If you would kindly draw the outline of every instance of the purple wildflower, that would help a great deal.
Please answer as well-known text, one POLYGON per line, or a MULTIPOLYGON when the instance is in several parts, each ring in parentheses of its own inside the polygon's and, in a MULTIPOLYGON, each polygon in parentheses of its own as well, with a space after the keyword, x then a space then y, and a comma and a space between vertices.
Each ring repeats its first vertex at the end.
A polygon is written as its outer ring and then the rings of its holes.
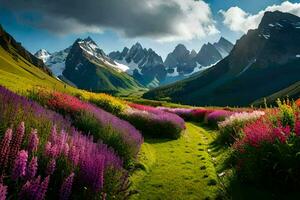
POLYGON ((9 159, 10 157, 11 164, 13 164, 16 157, 20 149, 23 139, 25 131, 25 127, 24 122, 21 122, 17 129, 13 138, 12 139, 11 143, 10 154, 9 159))
POLYGON ((52 159, 48 164, 46 171, 47 176, 48 175, 52 175, 54 173, 56 166, 56 160, 54 159, 52 159))
POLYGON ((21 150, 18 155, 16 159, 13 167, 12 176, 13 180, 18 180, 16 179, 21 178, 25 176, 26 172, 26 167, 27 163, 28 155, 27 151, 23 150, 21 150))
POLYGON ((40 181, 41 177, 39 176, 35 179, 27 181, 24 185, 23 185, 19 194, 19 199, 35 199, 35 194, 36 196, 40 183, 40 181))
POLYGON ((6 200, 7 190, 7 186, 4 185, 0 183, 0 200, 6 200))
POLYGON ((58 150, 58 146, 55 144, 50 143, 52 142, 47 142, 47 144, 45 146, 45 154, 50 157, 52 158, 56 158, 59 154, 58 150))
POLYGON ((38 165, 37 158, 38 157, 33 157, 29 163, 26 170, 26 177, 28 180, 34 178, 37 172, 38 165))
POLYGON ((72 146, 69 153, 69 157, 71 161, 72 161, 75 166, 77 166, 79 161, 79 152, 77 148, 75 147, 77 146, 72 146))
POLYGON ((37 133, 37 130, 35 129, 33 129, 31 133, 29 138, 28 151, 30 153, 37 151, 39 140, 37 133))
POLYGON ((68 200, 71 193, 74 176, 74 173, 71 173, 65 180, 62 185, 60 191, 60 200, 68 200))
POLYGON ((35 200, 43 200, 45 198, 49 183, 50 179, 50 178, 49 174, 40 185, 40 186, 36 194, 36 196, 35 200))
POLYGON ((0 167, 1 171, 0 172, 3 172, 5 169, 7 164, 9 151, 10 144, 12 137, 12 129, 7 129, 6 133, 5 133, 4 137, 1 142, 0 149, 0 167))
POLYGON ((66 156, 67 157, 69 153, 69 146, 66 142, 63 149, 63 152, 62 152, 64 156, 66 156))

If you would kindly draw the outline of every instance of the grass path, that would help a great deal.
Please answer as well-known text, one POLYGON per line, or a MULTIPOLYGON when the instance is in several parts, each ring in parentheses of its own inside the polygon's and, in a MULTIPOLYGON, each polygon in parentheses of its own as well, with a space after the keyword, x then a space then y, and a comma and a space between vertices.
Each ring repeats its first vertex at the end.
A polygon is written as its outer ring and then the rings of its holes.
POLYGON ((132 187, 137 193, 130 198, 136 200, 150 199, 156 200, 160 199, 167 200, 186 200, 193 199, 197 200, 206 199, 215 199, 218 193, 218 180, 214 164, 214 159, 210 155, 209 145, 213 140, 212 133, 210 133, 201 127, 191 123, 186 123, 187 128, 185 133, 179 140, 166 140, 156 139, 146 140, 142 148, 139 158, 141 165, 141 170, 137 170, 132 176, 131 179, 133 183, 132 187))

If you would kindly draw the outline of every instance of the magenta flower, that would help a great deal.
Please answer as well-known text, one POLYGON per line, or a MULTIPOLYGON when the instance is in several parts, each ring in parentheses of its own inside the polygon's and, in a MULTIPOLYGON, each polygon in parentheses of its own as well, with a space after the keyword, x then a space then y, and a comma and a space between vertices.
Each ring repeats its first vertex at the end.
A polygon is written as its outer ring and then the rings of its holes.
POLYGON ((69 153, 69 147, 68 143, 65 143, 65 144, 63 148, 63 152, 62 152, 64 156, 66 156, 67 157, 69 153))
POLYGON ((283 127, 280 123, 279 126, 273 129, 273 133, 276 138, 280 140, 279 141, 282 143, 285 143, 287 139, 290 135, 290 132, 291 130, 289 126, 283 127))
POLYGON ((37 133, 37 130, 35 129, 33 129, 29 137, 28 152, 31 153, 37 151, 39 140, 37 133))
POLYGON ((79 161, 79 153, 78 149, 74 146, 72 146, 69 153, 69 157, 71 161, 72 161, 75 166, 77 166, 79 161))
POLYGON ((36 199, 37 192, 39 189, 40 185, 40 181, 41 177, 39 176, 35 179, 27 181, 24 185, 23 185, 19 194, 19 199, 36 199))
POLYGON ((4 185, 0 183, 0 200, 6 200, 7 190, 7 186, 4 185))
POLYGON ((0 149, 0 169, 1 169, 0 173, 4 171, 6 167, 8 159, 9 150, 10 144, 12 137, 12 129, 7 129, 6 133, 5 133, 4 137, 1 142, 0 149))
POLYGON ((11 142, 10 155, 9 157, 12 164, 13 164, 16 157, 20 149, 21 145, 22 144, 25 131, 25 127, 24 122, 21 122, 16 131, 15 135, 13 137, 11 142))
POLYGON ((18 180, 16 179, 21 178, 25 176, 26 172, 26 167, 27 163, 28 155, 27 151, 23 150, 21 150, 18 155, 16 159, 13 167, 12 176, 13 180, 18 180))
POLYGON ((59 155, 58 146, 55 144, 50 143, 52 142, 47 142, 47 144, 45 146, 45 154, 51 158, 55 158, 59 155))
POLYGON ((68 200, 70 196, 72 188, 74 176, 74 173, 71 173, 65 180, 62 185, 60 191, 60 200, 68 200))
POLYGON ((253 146, 258 147, 260 143, 265 142, 263 141, 273 142, 274 140, 274 136, 272 133, 272 129, 270 124, 262 119, 259 120, 250 124, 245 127, 243 131, 244 131, 245 135, 244 141, 253 146))
POLYGON ((56 160, 54 159, 52 159, 48 164, 46 171, 47 176, 48 175, 52 175, 54 173, 56 166, 56 160))
POLYGON ((225 110, 217 110, 210 112, 207 116, 207 122, 211 124, 215 124, 215 125, 219 122, 225 120, 225 118, 230 116, 230 115, 234 114, 233 112, 225 110))
POLYGON ((37 192, 36 196, 36 200, 43 200, 45 198, 49 183, 50 179, 50 178, 49 174, 40 185, 40 186, 37 192))
POLYGON ((20 199, 25 199, 40 200, 44 200, 45 198, 48 187, 50 177, 48 176, 45 178, 43 182, 41 182, 41 178, 40 176, 36 178, 36 179, 28 181, 22 186, 19 196, 20 199))
POLYGON ((26 178, 29 180, 35 177, 35 174, 36 176, 38 166, 37 157, 33 157, 29 163, 26 170, 26 178))

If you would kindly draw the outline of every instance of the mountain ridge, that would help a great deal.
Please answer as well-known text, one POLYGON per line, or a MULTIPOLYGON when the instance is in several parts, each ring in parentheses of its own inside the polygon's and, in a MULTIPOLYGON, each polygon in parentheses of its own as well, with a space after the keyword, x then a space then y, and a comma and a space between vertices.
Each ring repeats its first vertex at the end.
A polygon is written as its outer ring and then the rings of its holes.
POLYGON ((142 88, 132 77, 128 75, 123 71, 126 66, 116 63, 105 54, 103 50, 99 48, 97 44, 89 37, 84 39, 77 39, 71 47, 65 63, 65 68, 62 74, 68 80, 75 84, 79 88, 98 92, 117 93, 123 90, 131 90, 135 89, 142 88))
POLYGON ((298 28, 300 23, 300 18, 288 13, 277 12, 266 12, 262 20, 262 24, 255 30, 249 30, 247 34, 243 36, 237 41, 230 54, 213 67, 203 72, 203 73, 167 86, 154 89, 143 95, 145 98, 158 99, 168 98, 175 102, 197 105, 217 105, 221 106, 234 105, 247 105, 259 98, 270 95, 298 81, 299 79, 296 74, 300 73, 300 60, 297 56, 300 51, 300 29, 298 28))

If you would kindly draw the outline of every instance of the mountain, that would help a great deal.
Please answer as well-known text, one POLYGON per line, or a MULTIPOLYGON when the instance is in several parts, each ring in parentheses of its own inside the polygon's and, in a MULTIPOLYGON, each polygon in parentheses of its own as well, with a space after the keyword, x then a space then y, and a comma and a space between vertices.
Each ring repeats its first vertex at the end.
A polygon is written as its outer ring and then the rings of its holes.
POLYGON ((100 91, 112 93, 119 92, 123 90, 127 90, 141 88, 141 86, 130 76, 126 73, 124 71, 128 70, 128 67, 124 65, 114 61, 105 54, 103 50, 99 48, 95 42, 89 37, 85 39, 77 39, 71 47, 65 62, 65 68, 62 74, 66 79, 74 84, 79 88, 98 92, 100 91))
POLYGON ((40 59, 45 63, 46 63, 48 59, 51 55, 48 51, 44 49, 41 49, 37 51, 34 55, 36 57, 40 59))
POLYGON ((197 54, 195 50, 189 51, 182 43, 176 46, 173 52, 169 53, 164 63, 168 70, 168 76, 170 77, 178 76, 182 79, 199 71, 206 67, 210 66, 214 64, 227 56, 233 48, 233 44, 224 38, 222 36, 219 41, 213 44, 209 43, 203 45, 197 54))
POLYGON ((66 84, 52 76, 50 71, 48 69, 43 63, 43 61, 37 58, 28 51, 0 26, 0 85, 4 86, 14 91, 18 91, 19 92, 38 87, 49 88, 54 88, 60 91, 74 93, 76 89, 66 84))
POLYGON ((66 59, 71 47, 70 47, 63 50, 57 52, 51 53, 44 49, 42 49, 36 52, 34 55, 39 58, 42 59, 45 64, 52 72, 56 77, 62 78, 62 72, 64 71, 65 67, 65 63, 66 59))
POLYGON ((200 105, 218 105, 222 106, 229 105, 238 105, 240 106, 247 105, 258 99, 271 95, 290 86, 300 80, 299 76, 300 70, 300 18, 292 14, 276 11, 265 13, 258 28, 254 30, 249 30, 248 33, 240 38, 229 55, 212 67, 208 69, 199 75, 195 75, 185 80, 163 87, 157 88, 145 94, 145 98, 157 99, 168 98, 173 101, 189 104, 200 105))
POLYGON ((168 54, 164 63, 167 66, 169 73, 171 68, 175 72, 171 73, 174 77, 174 73, 179 74, 187 74, 192 73, 194 69, 196 66, 196 64, 194 60, 195 56, 197 56, 195 51, 190 52, 183 44, 179 44, 175 47, 174 51, 168 54))
POLYGON ((218 42, 214 43, 213 42, 213 46, 217 49, 220 54, 221 54, 222 58, 225 58, 228 54, 229 56, 229 54, 233 48, 234 45, 229 41, 223 37, 221 37, 218 42))
POLYGON ((208 66, 214 64, 223 58, 221 54, 218 50, 213 44, 209 43, 205 44, 204 44, 197 55, 196 56, 194 60, 202 66, 208 66))
POLYGON ((158 83, 153 85, 158 85, 160 81, 164 80, 167 73, 161 57, 154 51, 150 47, 149 49, 143 48, 140 43, 137 43, 130 48, 125 47, 122 52, 116 51, 110 53, 109 56, 112 59, 120 63, 129 67, 126 72, 131 75, 143 85, 148 86, 158 81, 158 83))

